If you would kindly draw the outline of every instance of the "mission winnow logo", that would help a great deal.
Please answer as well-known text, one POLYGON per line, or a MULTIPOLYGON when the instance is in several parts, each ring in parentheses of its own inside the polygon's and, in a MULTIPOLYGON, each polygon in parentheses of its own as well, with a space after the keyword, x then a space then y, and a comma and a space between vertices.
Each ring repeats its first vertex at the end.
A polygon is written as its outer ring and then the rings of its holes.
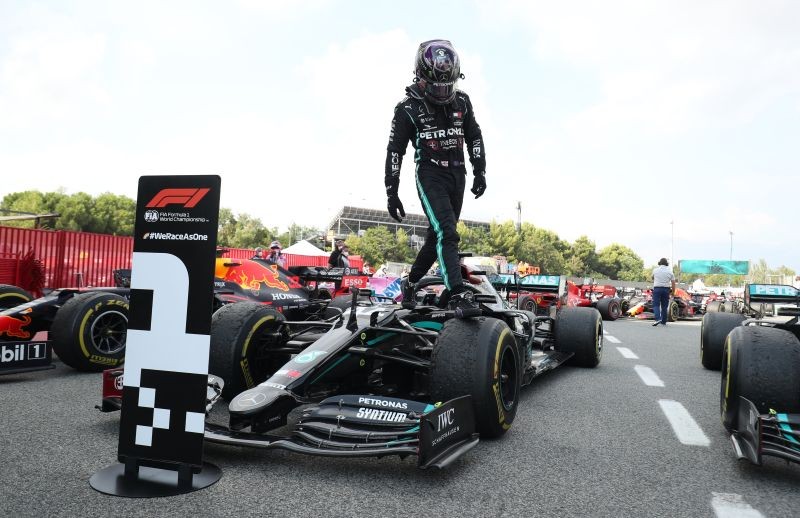
POLYGON ((143 235, 143 240, 154 240, 177 241, 208 241, 209 236, 207 234, 189 233, 152 232, 148 232, 143 235))

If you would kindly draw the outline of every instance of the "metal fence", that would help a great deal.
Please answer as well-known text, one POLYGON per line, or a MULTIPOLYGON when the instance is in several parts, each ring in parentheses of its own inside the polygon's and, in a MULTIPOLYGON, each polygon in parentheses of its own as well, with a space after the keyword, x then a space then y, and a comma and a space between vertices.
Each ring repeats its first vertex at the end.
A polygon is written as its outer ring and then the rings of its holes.
POLYGON ((106 286, 113 285, 112 270, 120 268, 130 268, 133 245, 133 237, 66 231, 54 231, 0 226, 0 257, 14 255, 21 256, 33 249, 35 257, 44 263, 45 287, 53 289, 71 286, 83 287, 88 286, 106 286))
MULTIPOLYGON (((36 258, 43 262, 45 273, 44 287, 50 289, 68 287, 113 286, 113 269, 131 268, 133 237, 66 231, 54 231, 0 226, 0 284, 20 284, 19 259, 32 249, 36 258)), ((317 257, 286 254, 286 266, 327 266, 328 256, 317 257)), ((227 257, 239 259, 250 259, 254 254, 254 249, 228 248, 227 257)), ((363 259, 358 256, 350 256, 350 263, 353 268, 363 268, 363 259)))

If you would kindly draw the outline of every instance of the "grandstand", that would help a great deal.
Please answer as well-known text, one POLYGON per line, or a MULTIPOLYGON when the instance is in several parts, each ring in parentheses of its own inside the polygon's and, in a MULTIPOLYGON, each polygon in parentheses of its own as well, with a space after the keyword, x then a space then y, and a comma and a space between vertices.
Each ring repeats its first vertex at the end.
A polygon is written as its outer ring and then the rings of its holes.
MULTIPOLYGON (((405 230, 410 237, 411 245, 416 248, 420 247, 424 241, 428 226, 428 219, 422 214, 407 214, 401 224, 391 218, 386 210, 373 209, 344 206, 332 220, 325 230, 329 241, 334 238, 345 238, 351 234, 360 235, 369 228, 377 226, 384 226, 394 233, 399 229, 405 230)), ((462 219, 461 221, 469 227, 489 230, 489 223, 462 219)))

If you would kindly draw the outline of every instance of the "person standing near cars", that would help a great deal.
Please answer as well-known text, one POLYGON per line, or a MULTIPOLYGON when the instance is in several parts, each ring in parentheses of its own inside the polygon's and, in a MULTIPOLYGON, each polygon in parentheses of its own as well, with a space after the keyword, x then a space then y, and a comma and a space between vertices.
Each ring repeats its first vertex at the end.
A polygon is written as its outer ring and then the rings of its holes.
POLYGON ((328 264, 328 268, 334 268, 339 267, 342 250, 344 245, 344 241, 340 239, 336 239, 334 246, 334 249, 329 257, 328 264))
POLYGON ((430 40, 420 44, 416 54, 414 83, 406 88, 406 96, 394 109, 385 165, 385 180, 388 213, 399 223, 406 214, 398 195, 402 160, 410 140, 414 148, 416 186, 429 226, 425 242, 418 254, 406 279, 402 282, 403 306, 409 309, 415 307, 415 285, 427 272, 437 258, 441 267, 444 283, 450 295, 448 305, 460 317, 476 316, 480 314, 479 307, 463 284, 458 253, 459 236, 455 228, 462 208, 467 173, 463 148, 466 143, 473 171, 472 193, 478 198, 486 191, 485 172, 486 168, 484 143, 480 127, 476 120, 471 102, 466 93, 456 89, 457 80, 462 79, 459 57, 449 40, 430 40))
POLYGON ((277 265, 281 267, 285 267, 285 257, 282 253, 282 249, 281 245, 279 241, 273 241, 270 246, 270 253, 267 255, 266 260, 269 263, 277 265))
POLYGON ((668 320, 670 296, 675 290, 675 278, 673 273, 666 258, 661 258, 653 272, 653 291, 652 295, 653 309, 655 321, 651 326, 666 325, 668 320))

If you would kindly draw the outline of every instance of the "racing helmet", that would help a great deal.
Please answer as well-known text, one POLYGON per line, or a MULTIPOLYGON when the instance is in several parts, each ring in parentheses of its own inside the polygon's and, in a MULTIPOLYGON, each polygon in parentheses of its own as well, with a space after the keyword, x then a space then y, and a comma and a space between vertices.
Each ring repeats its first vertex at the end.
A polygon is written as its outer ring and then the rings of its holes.
POLYGON ((421 43, 418 49, 415 62, 415 73, 417 80, 424 81, 423 95, 432 103, 443 105, 451 103, 455 97, 456 91, 455 87, 457 80, 463 77, 460 71, 460 62, 458 54, 448 40, 431 40, 421 43))
POLYGON ((282 248, 280 242, 276 240, 277 241, 273 241, 270 245, 270 249, 276 249, 280 250, 282 248))

